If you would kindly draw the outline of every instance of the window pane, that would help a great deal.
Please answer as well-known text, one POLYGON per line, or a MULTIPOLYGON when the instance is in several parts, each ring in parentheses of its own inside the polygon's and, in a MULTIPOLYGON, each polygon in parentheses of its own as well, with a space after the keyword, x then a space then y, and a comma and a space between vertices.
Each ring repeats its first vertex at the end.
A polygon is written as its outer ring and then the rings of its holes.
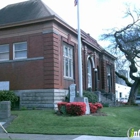
POLYGON ((68 59, 66 57, 66 64, 65 62, 66 68, 66 76, 70 76, 68 74, 68 69, 69 71, 68 66, 68 59))
POLYGON ((9 45, 1 45, 0 48, 0 53, 3 52, 9 52, 9 45))
POLYGON ((0 45, 0 60, 9 60, 9 45, 0 45))
POLYGON ((69 57, 72 58, 72 49, 69 48, 69 57))
POLYGON ((65 56, 68 56, 68 49, 69 48, 65 47, 65 56))
POLYGON ((64 56, 66 56, 66 47, 64 47, 64 56))
POLYGON ((15 49, 16 51, 21 50, 26 50, 27 48, 27 43, 17 43, 19 44, 15 44, 15 49))
POLYGON ((27 57, 27 52, 25 51, 18 51, 20 52, 15 52, 15 58, 23 57, 27 57))
POLYGON ((23 42, 19 43, 15 43, 14 46, 14 52, 15 50, 14 54, 14 58, 27 58, 27 43, 26 42, 23 42))
POLYGON ((69 76, 72 77, 72 63, 70 58, 69 61, 69 76))
POLYGON ((2 53, 4 54, 0 54, 0 59, 4 59, 9 60, 9 53, 2 53))

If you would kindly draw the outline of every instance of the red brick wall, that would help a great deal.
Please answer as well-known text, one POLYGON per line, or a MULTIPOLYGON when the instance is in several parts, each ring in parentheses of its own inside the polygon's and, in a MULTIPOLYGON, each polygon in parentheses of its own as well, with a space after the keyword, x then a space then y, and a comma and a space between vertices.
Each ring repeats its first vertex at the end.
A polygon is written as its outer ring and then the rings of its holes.
POLYGON ((44 68, 44 87, 45 89, 54 88, 60 88, 59 82, 60 80, 59 71, 60 67, 59 58, 60 49, 59 44, 59 35, 53 34, 55 33, 51 33, 49 34, 45 34, 43 35, 44 49, 43 47, 44 55, 44 66, 43 64, 44 68))
MULTIPOLYGON (((11 90, 30 89, 42 89, 43 87, 43 60, 33 60, 25 61, 28 59, 26 59, 22 61, 17 61, 1 62, 0 65, 0 81, 10 81, 10 88, 11 90)), ((42 49, 43 44, 41 42, 42 39, 41 34, 36 34, 32 35, 27 35, 16 37, 12 37, 1 39, 0 40, 0 44, 9 44, 10 46, 10 60, 13 60, 13 43, 22 42, 27 41, 27 54, 28 58, 31 58, 42 57, 43 52, 42 49)))
POLYGON ((28 47, 29 45, 28 50, 28 58, 37 57, 43 56, 43 44, 44 46, 43 41, 43 36, 40 32, 40 34, 36 34, 30 35, 28 39, 27 38, 28 42, 28 47))
POLYGON ((0 63, 0 81, 10 81, 10 88, 11 90, 32 89, 42 89, 43 87, 43 73, 42 75, 43 69, 43 64, 42 60, 37 60, 35 61, 26 61, 16 62, 4 63, 0 63))

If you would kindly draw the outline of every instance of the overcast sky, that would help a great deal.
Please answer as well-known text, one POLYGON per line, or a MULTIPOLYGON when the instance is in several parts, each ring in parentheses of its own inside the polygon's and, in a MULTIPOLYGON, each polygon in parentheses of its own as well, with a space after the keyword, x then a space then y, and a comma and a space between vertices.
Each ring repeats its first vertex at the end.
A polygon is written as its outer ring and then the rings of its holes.
MULTIPOLYGON (((105 32, 105 29, 107 29, 115 27, 119 27, 125 23, 129 21, 128 20, 122 19, 123 15, 123 13, 125 10, 125 3, 129 3, 132 5, 130 6, 135 5, 140 7, 140 0, 80 0, 80 25, 83 30, 88 33, 94 38, 98 41, 98 37, 105 32)), ((61 17, 71 26, 76 29, 77 27, 77 7, 74 6, 74 0, 41 0, 47 5, 61 17)), ((14 3, 25 1, 26 0, 4 0, 0 2, 0 8, 2 8, 7 5, 14 3)))

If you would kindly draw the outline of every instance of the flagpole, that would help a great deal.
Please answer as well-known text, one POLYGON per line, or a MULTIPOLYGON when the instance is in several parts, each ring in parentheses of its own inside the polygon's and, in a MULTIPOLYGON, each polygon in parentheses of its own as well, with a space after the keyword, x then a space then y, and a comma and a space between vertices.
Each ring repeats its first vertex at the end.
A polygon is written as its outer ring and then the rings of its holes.
POLYGON ((81 43, 81 37, 80 22, 80 13, 79 15, 80 11, 80 0, 77 0, 77 17, 78 31, 78 63, 79 77, 79 96, 82 97, 83 97, 83 85, 82 70, 82 57, 81 50, 82 52, 81 43))

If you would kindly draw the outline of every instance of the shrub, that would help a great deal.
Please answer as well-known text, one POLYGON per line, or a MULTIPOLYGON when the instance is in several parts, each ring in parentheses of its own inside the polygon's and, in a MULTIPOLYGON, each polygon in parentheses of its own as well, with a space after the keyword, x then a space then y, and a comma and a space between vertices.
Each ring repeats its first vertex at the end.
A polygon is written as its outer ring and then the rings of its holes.
POLYGON ((109 103, 102 103, 103 107, 109 107, 109 103))
POLYGON ((73 115, 79 115, 77 116, 81 115, 84 115, 86 111, 86 104, 83 102, 73 102, 71 103, 67 103, 66 108, 68 114, 73 115))
POLYGON ((97 111, 97 107, 92 103, 89 103, 90 108, 90 112, 93 113, 95 113, 97 111))
POLYGON ((23 106, 19 109, 22 110, 27 110, 27 107, 23 106))
POLYGON ((66 106, 67 102, 61 102, 56 105, 58 105, 58 109, 60 113, 65 114, 66 114, 66 106))
POLYGON ((18 95, 17 97, 13 91, 9 91, 3 90, 4 91, 0 91, 0 101, 11 101, 11 107, 13 110, 15 102, 19 101, 18 100, 18 95))
POLYGON ((102 107, 104 106, 100 103, 96 103, 94 104, 97 108, 98 109, 104 108, 102 107))
POLYGON ((58 105, 58 109, 60 113, 64 114, 68 113, 66 114, 73 115, 84 115, 86 111, 86 104, 83 102, 75 102, 69 103, 65 102, 61 102, 56 105, 58 105))
POLYGON ((90 91, 83 91, 83 96, 88 98, 89 103, 96 103, 98 98, 97 99, 97 95, 94 93, 90 91))
POLYGON ((63 104, 60 108, 60 113, 65 114, 66 114, 66 106, 64 105, 63 104))

